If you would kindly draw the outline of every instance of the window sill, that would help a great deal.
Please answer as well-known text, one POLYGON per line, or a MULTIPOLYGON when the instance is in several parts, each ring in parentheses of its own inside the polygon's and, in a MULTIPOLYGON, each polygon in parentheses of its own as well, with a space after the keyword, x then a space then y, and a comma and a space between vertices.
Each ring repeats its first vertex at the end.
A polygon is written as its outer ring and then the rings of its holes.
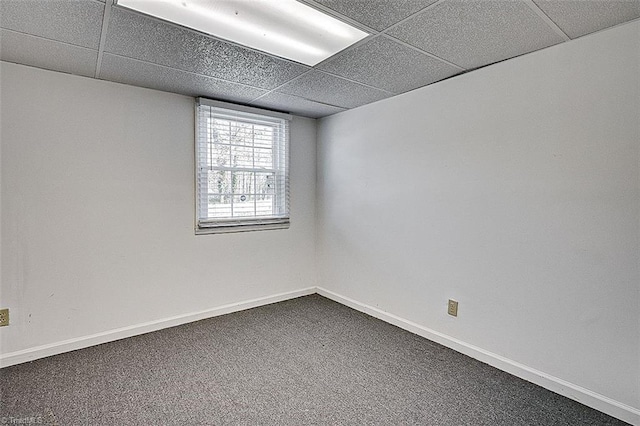
POLYGON ((252 224, 240 225, 236 224, 232 225, 219 225, 204 227, 197 227, 194 234, 199 235, 216 234, 246 232, 271 230, 287 229, 291 226, 289 221, 281 223, 261 224, 252 224))

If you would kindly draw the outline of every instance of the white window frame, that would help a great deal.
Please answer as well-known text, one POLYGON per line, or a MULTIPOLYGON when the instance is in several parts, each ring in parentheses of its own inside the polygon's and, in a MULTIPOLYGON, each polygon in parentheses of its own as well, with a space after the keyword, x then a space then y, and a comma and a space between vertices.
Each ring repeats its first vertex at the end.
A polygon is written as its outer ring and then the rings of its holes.
MULTIPOLYGON (((202 98, 197 98, 195 112, 196 118, 195 141, 195 235, 207 234, 251 231, 289 228, 290 223, 289 206, 289 122, 293 117, 288 114, 271 111, 202 98), (213 117, 223 117, 231 120, 246 121, 273 125, 276 132, 273 148, 274 168, 253 168, 213 166, 207 159, 204 153, 210 139, 209 124, 213 117), (271 172, 275 174, 274 207, 275 214, 269 216, 248 216, 217 218, 209 216, 209 185, 205 174, 210 170, 215 170, 245 172, 271 172)), ((235 194, 231 193, 232 199, 235 194)))

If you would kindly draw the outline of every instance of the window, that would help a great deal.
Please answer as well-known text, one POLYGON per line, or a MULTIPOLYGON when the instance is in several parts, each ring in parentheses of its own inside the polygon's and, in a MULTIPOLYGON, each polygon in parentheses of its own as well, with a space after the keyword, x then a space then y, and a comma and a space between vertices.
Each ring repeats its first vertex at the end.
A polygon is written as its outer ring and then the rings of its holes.
POLYGON ((289 228, 288 131, 289 115, 240 106, 199 98, 197 102, 196 147, 196 234, 289 228))

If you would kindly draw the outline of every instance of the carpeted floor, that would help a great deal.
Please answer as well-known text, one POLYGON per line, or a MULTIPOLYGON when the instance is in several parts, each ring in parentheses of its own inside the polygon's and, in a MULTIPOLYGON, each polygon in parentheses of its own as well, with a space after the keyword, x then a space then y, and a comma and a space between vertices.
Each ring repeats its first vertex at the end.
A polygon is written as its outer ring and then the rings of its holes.
POLYGON ((625 423, 429 341, 319 296, 314 295, 218 317, 6 368, 0 370, 0 420, 34 418, 45 424, 68 425, 404 425, 621 425, 625 423))

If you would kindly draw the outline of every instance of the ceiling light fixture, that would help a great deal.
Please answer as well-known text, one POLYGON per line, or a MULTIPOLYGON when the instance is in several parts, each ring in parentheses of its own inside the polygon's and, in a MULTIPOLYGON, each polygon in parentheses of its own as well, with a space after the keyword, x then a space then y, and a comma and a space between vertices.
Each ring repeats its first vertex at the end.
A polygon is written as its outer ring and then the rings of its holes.
POLYGON ((118 5, 253 48, 312 66, 366 37, 367 33, 360 30, 295 0, 117 0, 118 5))

